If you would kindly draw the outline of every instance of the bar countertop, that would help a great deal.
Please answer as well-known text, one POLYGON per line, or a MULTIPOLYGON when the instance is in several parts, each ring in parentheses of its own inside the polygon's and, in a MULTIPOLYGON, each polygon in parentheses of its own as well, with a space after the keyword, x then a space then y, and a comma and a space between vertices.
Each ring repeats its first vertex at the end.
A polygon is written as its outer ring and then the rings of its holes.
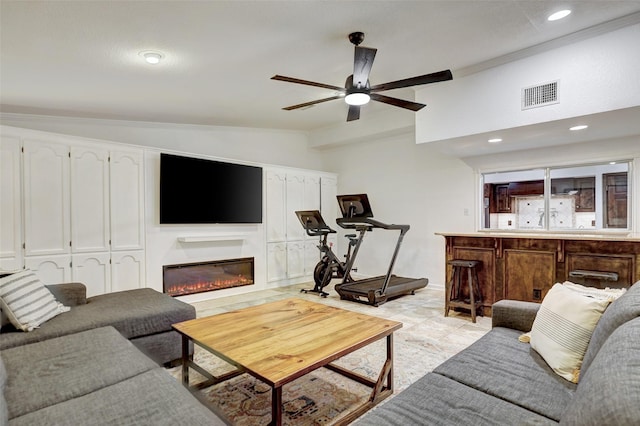
POLYGON ((493 238, 536 239, 559 240, 573 240, 596 241, 617 241, 640 242, 640 233, 620 232, 593 232, 589 233, 577 232, 506 232, 481 231, 474 232, 463 232, 459 233, 449 232, 437 232, 434 234, 446 237, 466 237, 493 238))

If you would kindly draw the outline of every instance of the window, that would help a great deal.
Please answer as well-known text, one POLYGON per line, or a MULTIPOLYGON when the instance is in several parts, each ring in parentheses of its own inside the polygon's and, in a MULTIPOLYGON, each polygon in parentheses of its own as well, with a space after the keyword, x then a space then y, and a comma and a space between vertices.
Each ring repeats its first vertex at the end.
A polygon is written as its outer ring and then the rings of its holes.
POLYGON ((482 209, 482 229, 511 230, 590 231, 608 229, 630 230, 631 205, 630 188, 630 161, 601 164, 556 168, 550 168, 483 174, 482 179, 483 200, 482 209))

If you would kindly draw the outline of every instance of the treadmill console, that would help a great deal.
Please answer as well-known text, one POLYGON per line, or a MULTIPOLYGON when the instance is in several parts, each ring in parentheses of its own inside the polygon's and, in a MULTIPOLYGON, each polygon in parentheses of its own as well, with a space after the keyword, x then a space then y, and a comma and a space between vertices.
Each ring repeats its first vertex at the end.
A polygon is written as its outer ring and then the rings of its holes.
POLYGON ((368 199, 367 194, 354 194, 352 195, 338 195, 337 198, 343 218, 370 218, 374 216, 368 199))

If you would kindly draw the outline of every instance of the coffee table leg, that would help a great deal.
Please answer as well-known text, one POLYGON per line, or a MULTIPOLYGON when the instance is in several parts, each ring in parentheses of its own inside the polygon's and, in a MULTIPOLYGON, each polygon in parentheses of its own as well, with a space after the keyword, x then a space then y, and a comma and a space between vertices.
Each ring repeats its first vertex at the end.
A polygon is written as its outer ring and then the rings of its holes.
POLYGON ((280 426, 282 423, 282 387, 274 387, 272 390, 272 420, 271 424, 276 426, 280 426))
POLYGON ((387 336, 387 362, 389 362, 389 369, 387 377, 387 387, 392 394, 393 390, 393 332, 387 336))
POLYGON ((189 386, 189 339, 186 335, 182 335, 182 382, 184 386, 188 388, 189 386))

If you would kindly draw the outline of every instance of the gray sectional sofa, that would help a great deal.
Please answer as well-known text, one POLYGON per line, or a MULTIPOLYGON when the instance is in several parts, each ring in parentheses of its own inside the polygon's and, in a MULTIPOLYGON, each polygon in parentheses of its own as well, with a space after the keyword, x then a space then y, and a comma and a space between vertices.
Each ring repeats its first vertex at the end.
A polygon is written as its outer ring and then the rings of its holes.
POLYGON ((195 318, 195 307, 148 288, 117 292, 86 298, 86 287, 81 283, 66 283, 47 286, 59 302, 71 307, 71 310, 48 321, 39 328, 29 332, 16 331, 11 325, 2 327, 0 337, 0 351, 14 347, 104 326, 112 326, 160 365, 181 358, 181 339, 178 333, 172 330, 171 324, 195 318))
POLYGON ((557 376, 530 346, 517 340, 521 334, 530 330, 540 304, 503 300, 493 304, 492 330, 468 348, 449 359, 396 396, 366 414, 355 423, 359 426, 387 425, 539 425, 554 424, 588 426, 614 425, 619 426, 640 425, 640 280, 608 307, 597 324, 584 357, 578 385, 557 376))
POLYGON ((181 354, 181 339, 171 328, 171 324, 195 318, 195 309, 191 306, 150 289, 143 289, 107 294, 86 299, 84 285, 77 283, 48 286, 60 302, 72 307, 70 311, 59 315, 30 332, 21 332, 4 327, 0 336, 0 425, 129 425, 223 425, 228 423, 200 402, 197 396, 189 391, 163 368, 162 364, 179 358, 181 354))

